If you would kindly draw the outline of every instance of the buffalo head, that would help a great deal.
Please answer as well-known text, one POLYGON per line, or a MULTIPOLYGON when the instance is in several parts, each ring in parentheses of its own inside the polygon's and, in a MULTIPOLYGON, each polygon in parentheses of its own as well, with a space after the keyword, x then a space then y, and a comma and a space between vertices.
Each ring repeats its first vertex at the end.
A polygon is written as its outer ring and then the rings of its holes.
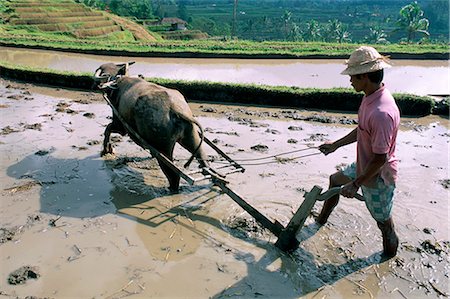
POLYGON ((94 78, 94 83, 99 89, 103 89, 109 87, 113 87, 116 79, 122 76, 128 76, 129 72, 129 66, 135 63, 133 60, 129 62, 120 64, 111 63, 107 63, 102 65, 95 71, 94 78))

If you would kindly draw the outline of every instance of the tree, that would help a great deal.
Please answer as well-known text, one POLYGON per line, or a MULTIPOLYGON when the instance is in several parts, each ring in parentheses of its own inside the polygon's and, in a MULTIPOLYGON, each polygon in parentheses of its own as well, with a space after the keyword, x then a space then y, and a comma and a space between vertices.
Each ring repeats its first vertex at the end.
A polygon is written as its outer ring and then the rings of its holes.
MULTIPOLYGON (((146 0, 111 0, 109 4, 110 10, 115 14, 122 16, 131 16, 135 17, 139 19, 144 19, 153 18, 153 10, 151 4, 146 0)), ((84 0, 87 1, 92 1, 90 0, 84 0)))
POLYGON ((300 28, 296 23, 292 23, 292 27, 290 31, 290 40, 295 41, 300 41, 302 38, 302 36, 300 28))
POLYGON ((185 4, 180 1, 178 1, 178 11, 177 13, 179 18, 186 21, 189 19, 189 15, 185 4))
POLYGON ((331 42, 339 42, 337 43, 349 42, 351 41, 350 34, 347 30, 347 27, 340 22, 339 20, 335 19, 331 20, 329 20, 327 25, 326 27, 325 34, 324 36, 326 41, 331 42))
POLYGON ((138 0, 140 1, 135 1, 136 3, 137 4, 133 6, 134 10, 131 11, 131 14, 136 17, 140 19, 146 19, 153 18, 153 10, 151 5, 150 2, 149 2, 145 0, 138 0))
POLYGON ((285 40, 288 36, 289 32, 289 24, 291 21, 292 15, 291 11, 287 10, 285 10, 282 17, 284 32, 285 36, 285 40))
POLYGON ((243 30, 248 33, 251 33, 253 31, 255 23, 253 19, 247 19, 247 22, 246 20, 245 25, 243 30))
POLYGON ((428 19, 422 18, 424 13, 416 1, 412 2, 412 3, 405 6, 401 8, 400 13, 399 11, 400 16, 396 23, 398 28, 394 31, 406 31, 407 35, 407 41, 409 42, 415 39, 416 33, 420 33, 428 36, 430 35, 428 31, 429 23, 428 19))
POLYGON ((238 0, 234 0, 233 13, 232 30, 232 34, 231 32, 232 37, 234 37, 236 36, 236 32, 237 28, 236 29, 237 16, 237 12, 238 0))
POLYGON ((218 28, 216 22, 212 19, 204 17, 200 17, 196 18, 193 18, 192 23, 193 28, 195 28, 212 36, 221 35, 221 33, 218 28))
POLYGON ((387 40, 387 35, 384 31, 384 30, 379 27, 379 26, 377 26, 373 28, 372 27, 368 30, 370 30, 369 35, 365 36, 364 41, 368 43, 377 44, 384 44, 389 43, 387 40))
POLYGON ((306 23, 306 28, 303 32, 302 36, 305 41, 319 41, 321 38, 321 27, 317 21, 316 20, 312 20, 306 23))
POLYGON ((153 9, 155 16, 156 16, 162 19, 164 17, 165 13, 163 6, 160 0, 159 0, 155 3, 151 3, 153 4, 153 9))

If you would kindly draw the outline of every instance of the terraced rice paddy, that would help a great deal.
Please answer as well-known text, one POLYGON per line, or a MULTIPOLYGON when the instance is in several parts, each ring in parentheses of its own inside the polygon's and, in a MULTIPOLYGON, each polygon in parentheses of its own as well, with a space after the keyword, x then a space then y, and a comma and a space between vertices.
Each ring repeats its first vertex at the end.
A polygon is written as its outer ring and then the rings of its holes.
MULTIPOLYGON (((7 21, 7 29, 12 30, 24 30, 30 32, 37 32, 41 31, 45 32, 67 34, 73 37, 80 38, 90 38, 103 37, 107 35, 127 31, 131 31, 134 39, 147 39, 152 36, 143 34, 135 35, 131 29, 129 22, 118 20, 103 12, 94 10, 82 4, 69 0, 44 0, 40 1, 36 0, 12 0, 6 3, 12 13, 7 21)), ((138 26, 136 23, 132 25, 138 26)))

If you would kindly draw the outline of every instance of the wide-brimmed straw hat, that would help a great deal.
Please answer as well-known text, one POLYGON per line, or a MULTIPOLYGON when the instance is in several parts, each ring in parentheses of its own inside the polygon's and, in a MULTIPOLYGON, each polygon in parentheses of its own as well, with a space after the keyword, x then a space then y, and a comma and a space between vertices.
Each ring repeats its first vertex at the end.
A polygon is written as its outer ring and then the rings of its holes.
POLYGON ((361 46, 352 53, 350 57, 346 62, 347 68, 340 73, 343 75, 354 75, 368 73, 391 67, 391 65, 387 62, 389 61, 388 57, 380 55, 377 50, 372 47, 366 46, 361 46))

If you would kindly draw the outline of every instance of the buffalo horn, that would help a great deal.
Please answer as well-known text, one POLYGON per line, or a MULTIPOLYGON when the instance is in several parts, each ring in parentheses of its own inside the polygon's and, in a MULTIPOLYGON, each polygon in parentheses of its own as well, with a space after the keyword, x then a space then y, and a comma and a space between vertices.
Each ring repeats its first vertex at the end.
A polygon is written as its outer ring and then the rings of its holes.
POLYGON ((98 88, 103 89, 109 88, 112 89, 117 89, 118 87, 116 82, 114 81, 111 81, 107 82, 103 84, 98 88))
POLYGON ((94 74, 94 79, 97 81, 103 79, 108 78, 108 75, 101 75, 101 69, 97 69, 95 75, 94 74))

